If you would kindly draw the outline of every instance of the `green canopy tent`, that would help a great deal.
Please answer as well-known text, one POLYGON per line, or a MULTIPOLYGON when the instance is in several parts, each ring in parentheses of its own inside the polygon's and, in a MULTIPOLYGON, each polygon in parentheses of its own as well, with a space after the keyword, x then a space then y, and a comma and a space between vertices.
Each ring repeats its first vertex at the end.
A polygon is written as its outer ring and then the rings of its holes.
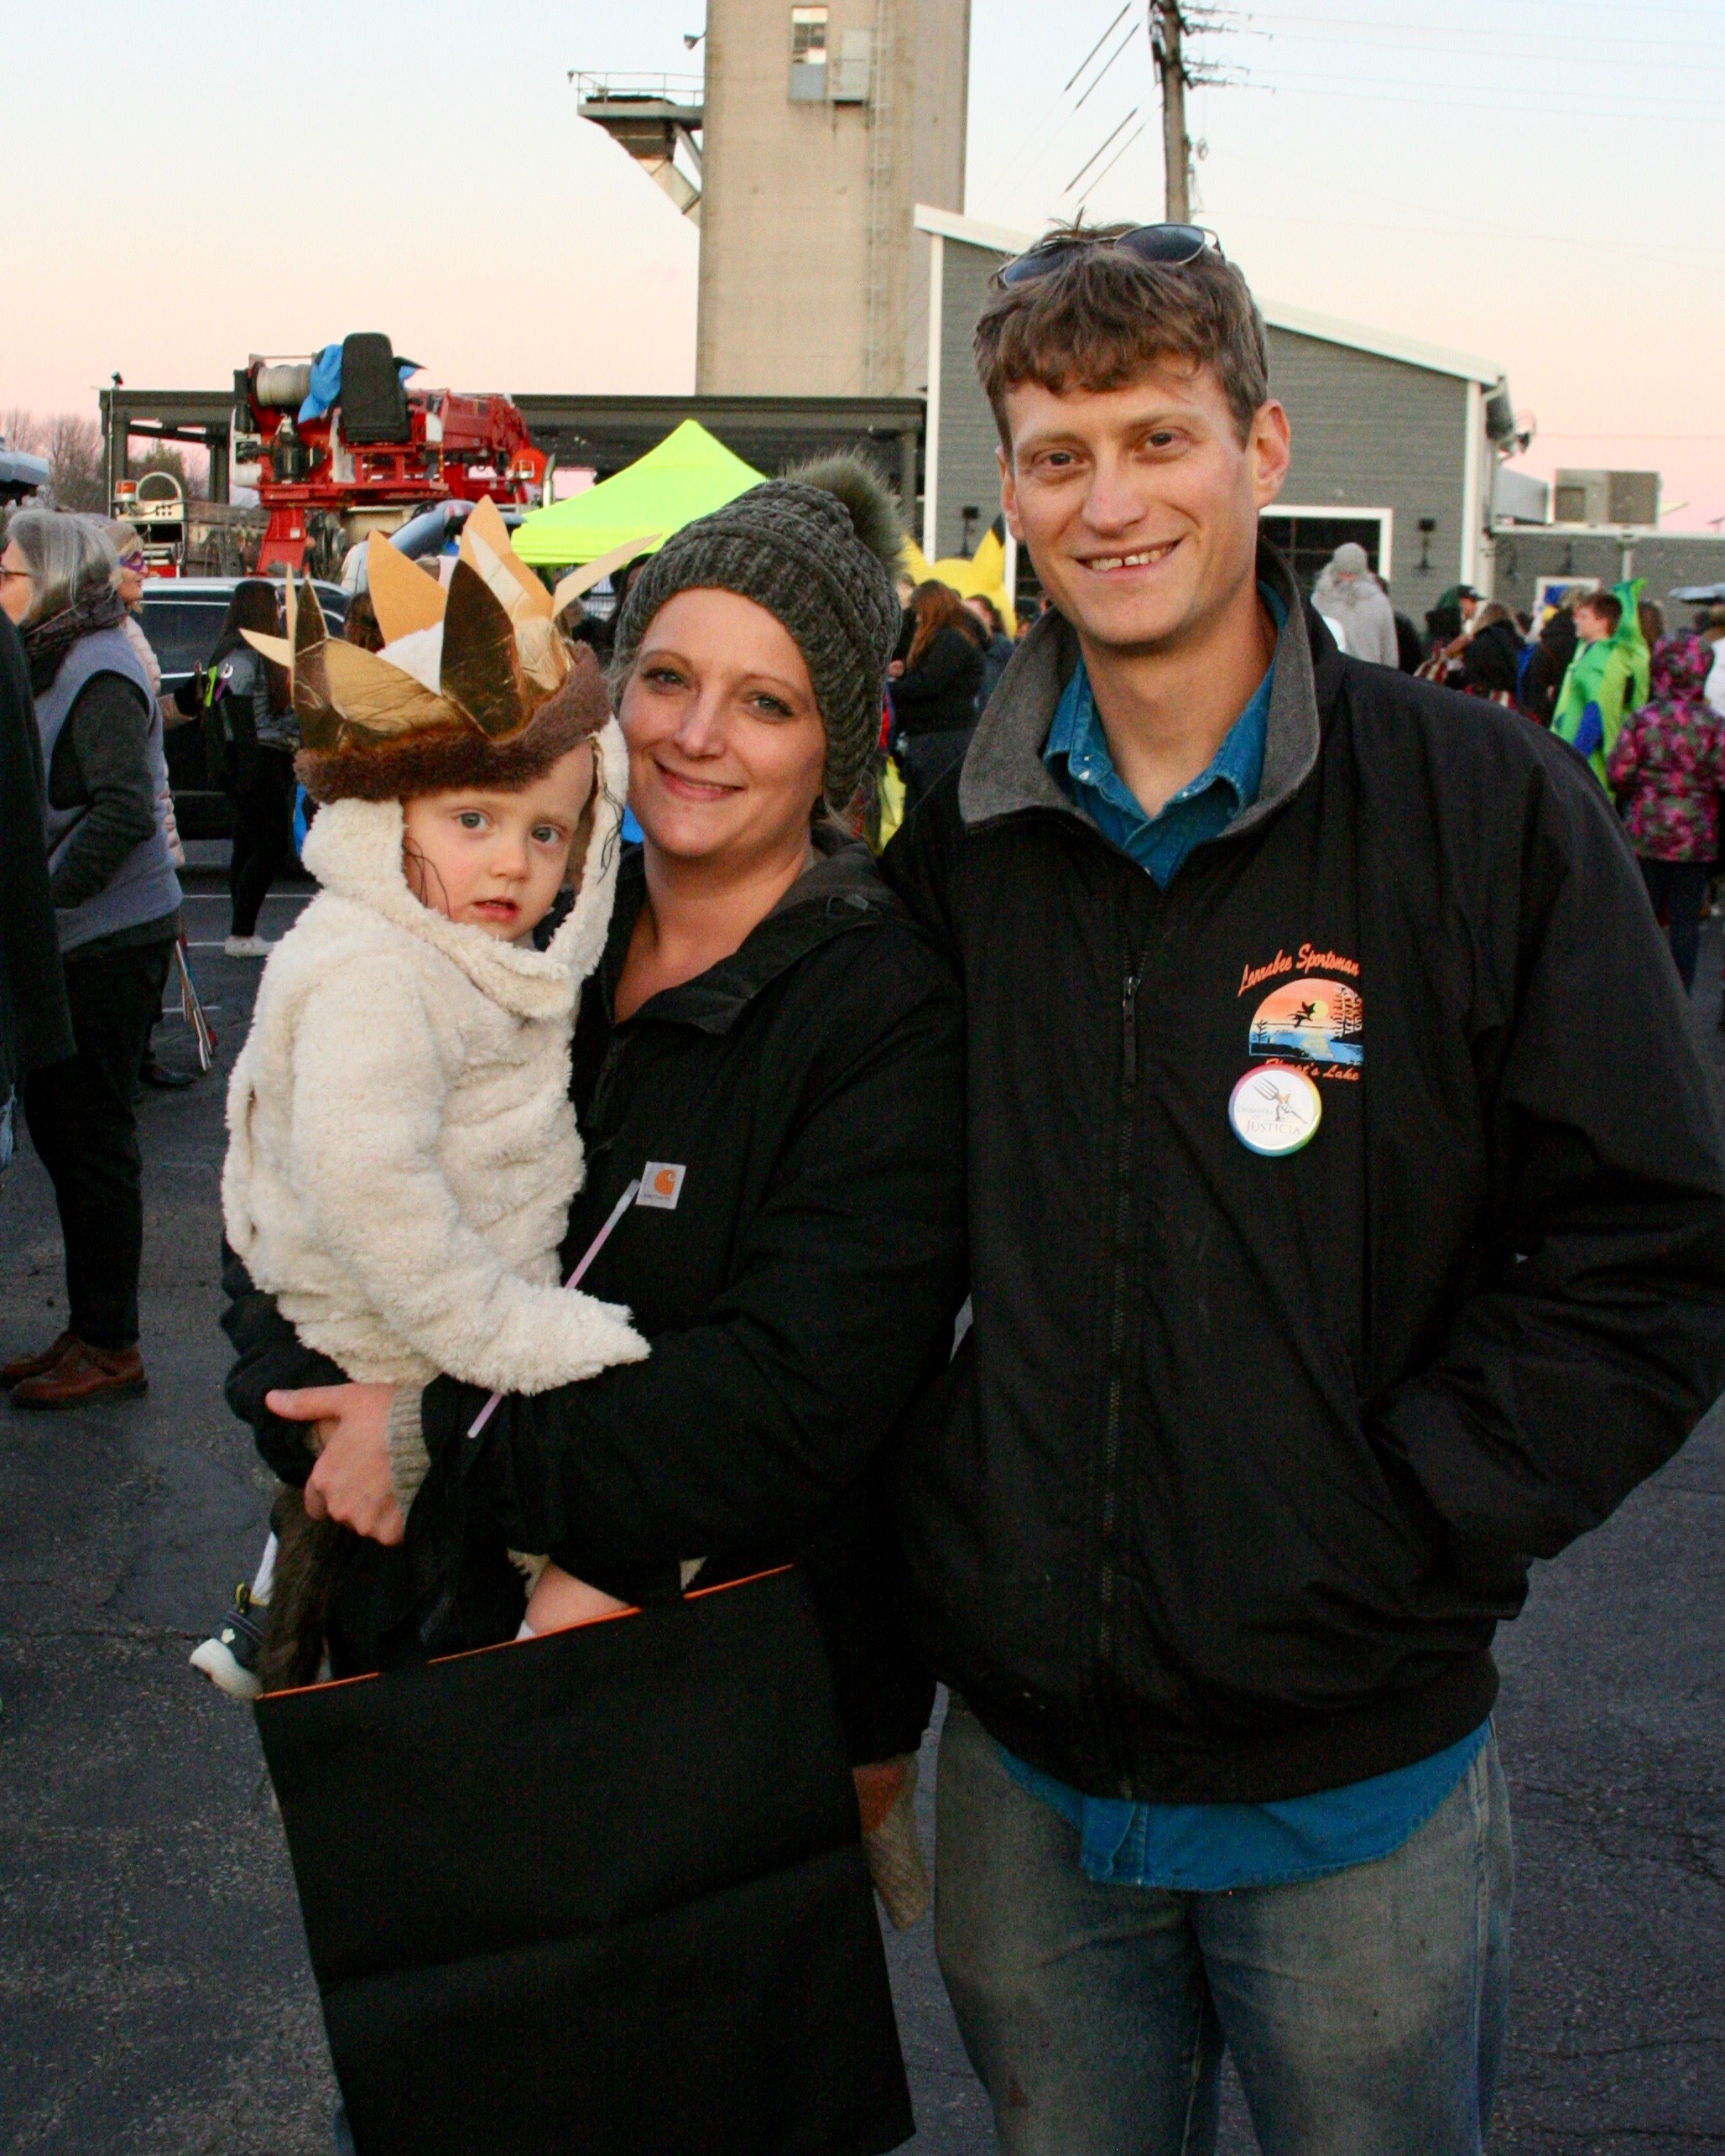
POLYGON ((607 481, 529 514, 513 534, 513 548, 521 560, 536 567, 559 567, 590 562, 638 538, 655 534, 655 544, 760 483, 764 476, 740 459, 694 419, 686 419, 654 449, 607 481))

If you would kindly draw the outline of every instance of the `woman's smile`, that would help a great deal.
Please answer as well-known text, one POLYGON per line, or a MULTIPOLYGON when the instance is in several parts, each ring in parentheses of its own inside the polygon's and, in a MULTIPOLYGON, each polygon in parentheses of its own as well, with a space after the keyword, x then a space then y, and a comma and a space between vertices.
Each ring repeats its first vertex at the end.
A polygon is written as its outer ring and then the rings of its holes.
POLYGON ((742 784, 700 779, 671 768, 655 754, 651 760, 660 780, 674 797, 692 802, 713 802, 745 790, 742 784))

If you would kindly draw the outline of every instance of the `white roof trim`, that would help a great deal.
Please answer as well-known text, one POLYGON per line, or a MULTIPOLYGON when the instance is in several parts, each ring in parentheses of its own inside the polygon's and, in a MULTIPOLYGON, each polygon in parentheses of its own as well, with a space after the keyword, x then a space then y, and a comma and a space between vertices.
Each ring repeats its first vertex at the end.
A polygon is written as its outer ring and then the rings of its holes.
MULTIPOLYGON (((1492 361, 1346 320, 1259 298, 1259 304, 1267 324, 1274 328, 1493 387, 1504 378, 1504 369, 1492 361)), ((919 203, 914 210, 914 224, 918 230, 989 251, 1008 254, 1020 253, 1035 243, 1035 237, 919 203)))
POLYGON ((1504 369, 1492 361, 1308 310, 1259 299, 1259 306, 1268 325, 1288 332, 1347 346, 1431 371, 1449 374, 1491 388, 1504 378, 1504 369))
POLYGON ((918 230, 986 249, 1014 255, 1024 252, 1035 242, 1034 236, 973 220, 951 211, 919 203, 914 208, 914 225, 918 230))

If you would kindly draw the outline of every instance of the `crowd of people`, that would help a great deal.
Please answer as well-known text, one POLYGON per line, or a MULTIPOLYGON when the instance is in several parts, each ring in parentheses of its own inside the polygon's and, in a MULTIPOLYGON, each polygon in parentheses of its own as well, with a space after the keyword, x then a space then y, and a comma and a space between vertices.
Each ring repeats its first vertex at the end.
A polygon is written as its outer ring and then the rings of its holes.
POLYGON ((1710 605, 1690 630, 1668 633, 1664 612, 1631 580, 1612 590, 1571 585, 1537 622, 1460 583, 1446 592, 1426 616, 1423 638, 1370 568, 1364 549, 1351 542, 1340 547, 1316 581, 1312 602, 1346 651, 1517 711, 1562 740, 1584 758, 1618 812, 1686 992, 1694 987, 1701 930, 1725 863, 1718 798, 1725 785, 1725 607, 1710 605))
MULTIPOLYGON (((560 637, 548 595, 477 510, 435 632, 385 548, 341 663, 302 597, 291 652, 237 617, 227 665, 248 907, 276 863, 284 757, 319 809, 305 852, 321 892, 274 950, 233 1077, 223 1198, 229 1399, 280 1483, 272 1544, 199 1666, 260 1708, 307 1678, 388 1674, 401 1684, 339 1688, 323 1815, 455 1655, 465 1718, 386 1805, 295 1860, 325 1908, 374 1906, 413 1831, 466 1803, 470 1839, 418 1884, 464 1932, 427 1982, 428 1911, 366 1928, 366 2011, 326 2002, 359 2146, 594 2147, 883 2152, 912 2132, 868 1883, 902 1923, 929 1899, 909 1800, 937 1678, 946 1684, 935 1851, 940 1968, 1008 2156, 1213 2149, 1227 2049, 1266 2156, 1480 2156, 1505 2046, 1514 1857, 1490 1648, 1529 1579, 1675 1452, 1725 1384, 1725 1169, 1709 1084, 1646 898, 1665 906, 1679 971, 1717 831, 1710 651, 1646 632, 1634 592, 1587 594, 1539 637, 1463 589, 1415 662, 1362 549, 1340 549, 1309 601, 1259 523, 1288 474, 1291 438, 1248 288, 1210 235, 1163 225, 1055 232, 996 276, 975 341, 1003 454, 1003 509, 1048 601, 1014 646, 998 613, 929 581, 899 603, 896 510, 864 467, 837 459, 756 487, 633 565, 604 636, 560 637), (766 1631, 711 1758, 654 1754, 660 1697, 700 1673, 718 1608, 753 1606, 794 1565, 812 1663, 766 1631), (765 1852, 736 1815, 742 1758, 825 1745, 853 1817, 844 1849, 794 1864, 831 1789, 765 1852), (523 1750, 548 1699, 594 1722, 591 1777, 548 1788, 523 1750), (904 823, 878 860, 848 835, 886 741, 904 780, 904 823), (527 1839, 546 1889, 505 1936, 496 1851, 536 1803, 527 1839), (560 1900, 561 1851, 597 1848, 602 1877, 560 1900)), ((4 1047, 61 1206, 70 1335, 3 1372, 14 1403, 48 1406, 138 1385, 136 1075, 179 924, 154 692, 127 635, 113 542, 86 520, 19 517, 1 557, 8 854, 5 928, 4 1047)))

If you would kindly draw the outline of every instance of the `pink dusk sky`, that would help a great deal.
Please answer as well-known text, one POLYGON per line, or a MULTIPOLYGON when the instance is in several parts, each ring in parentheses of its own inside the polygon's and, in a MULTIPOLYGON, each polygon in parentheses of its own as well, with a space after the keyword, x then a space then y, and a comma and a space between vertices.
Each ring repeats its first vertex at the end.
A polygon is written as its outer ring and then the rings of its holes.
MULTIPOLYGON (((300 0, 300 5, 62 0, 13 13, 7 33, 10 291, 0 341, 0 405, 90 411, 112 369, 136 386, 216 386, 253 352, 299 353, 357 328, 382 328, 438 383, 470 389, 675 392, 692 388, 697 235, 618 149, 576 117, 568 69, 696 70, 705 0, 300 0)), ((1523 467, 1545 477, 1561 464, 1659 469, 1670 529, 1725 519, 1725 163, 1717 154, 1725 83, 1725 5, 1622 0, 1264 0, 1237 34, 1201 49, 1245 79, 1196 96, 1201 214, 1266 298, 1495 359, 1540 430, 1523 467)), ((1067 213, 1154 219, 1162 209, 1156 91, 1138 1, 973 0, 968 213, 1019 230, 1067 213), (1073 191, 1079 169, 1123 119, 1114 146, 1073 191)))

